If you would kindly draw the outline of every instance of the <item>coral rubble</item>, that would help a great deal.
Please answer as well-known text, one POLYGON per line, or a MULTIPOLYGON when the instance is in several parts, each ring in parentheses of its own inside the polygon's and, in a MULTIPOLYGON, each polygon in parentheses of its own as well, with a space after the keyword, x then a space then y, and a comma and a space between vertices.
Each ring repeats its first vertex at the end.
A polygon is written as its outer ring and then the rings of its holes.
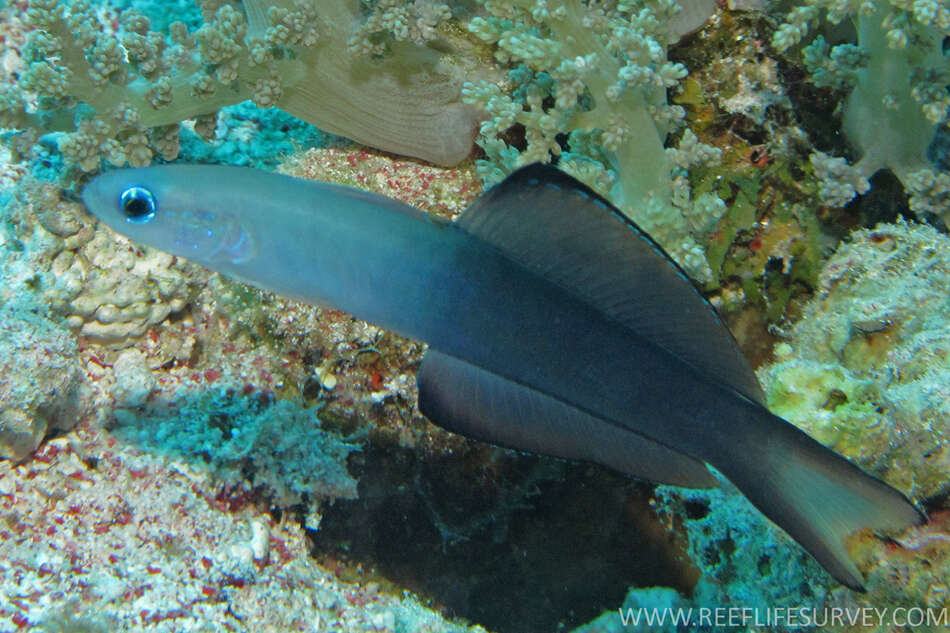
POLYGON ((0 497, 4 508, 0 539, 0 625, 4 630, 85 631, 192 631, 341 630, 352 631, 477 632, 485 629, 452 624, 411 597, 380 592, 378 583, 368 579, 340 580, 332 566, 309 560, 303 527, 290 520, 278 521, 255 505, 255 494, 243 485, 227 486, 185 461, 144 453, 92 427, 83 427, 71 437, 49 441, 27 465, 0 464, 0 497))
POLYGON ((78 367, 79 361, 78 348, 73 337, 63 325, 15 304, 0 304, 0 356, 3 360, 0 369, 4 378, 0 382, 0 457, 18 461, 26 459, 40 444, 47 434, 53 431, 64 431, 73 428, 88 405, 84 376, 78 367))
MULTIPOLYGON (((0 200, 0 629, 174 631, 224 630, 484 631, 449 621, 345 554, 361 535, 401 534, 372 548, 405 547, 387 559, 398 567, 441 552, 440 564, 419 566, 441 579, 535 565, 521 580, 553 592, 520 614, 522 623, 543 609, 566 629, 554 593, 589 599, 576 613, 596 613, 606 601, 556 577, 569 558, 577 570, 597 563, 597 551, 549 562, 559 544, 620 540, 659 550, 614 556, 612 583, 632 584, 626 563, 667 567, 642 574, 670 587, 631 587, 623 608, 833 608, 919 606, 948 609, 950 421, 950 241, 936 229, 902 222, 857 230, 829 258, 832 235, 844 235, 859 221, 837 206, 868 192, 874 171, 892 169, 918 217, 950 219, 950 176, 935 155, 948 117, 950 9, 943 0, 802 0, 774 30, 760 0, 696 0, 212 0, 18 1, 0 9, 3 154, 0 200), (415 371, 426 348, 334 310, 296 304, 116 236, 84 212, 74 193, 89 171, 168 160, 244 164, 364 188, 453 220, 487 186, 528 161, 550 161, 588 183, 654 236, 732 319, 754 323, 736 336, 764 358, 774 337, 780 341, 760 373, 772 410, 929 507, 931 522, 888 540, 863 532, 850 543, 870 589, 863 597, 832 585, 818 565, 731 489, 698 491, 642 486, 593 469, 526 457, 462 440, 430 425, 416 408, 415 371), (793 95, 804 79, 842 101, 841 121, 793 95), (451 167, 437 167, 328 139, 328 131, 377 148, 451 167), (512 567, 459 563, 508 549, 512 567), (550 527, 578 530, 530 550, 550 527), (853 147, 850 164, 841 154, 837 124, 853 147), (371 516, 391 529, 346 524, 371 516), (829 137, 814 142, 816 118, 829 137), (541 490, 565 495, 537 503, 541 490)), ((500 591, 490 575, 452 584, 445 604, 463 605, 500 591)), ((578 632, 635 630, 613 609, 578 632)), ((501 629, 503 608, 481 608, 501 629)))

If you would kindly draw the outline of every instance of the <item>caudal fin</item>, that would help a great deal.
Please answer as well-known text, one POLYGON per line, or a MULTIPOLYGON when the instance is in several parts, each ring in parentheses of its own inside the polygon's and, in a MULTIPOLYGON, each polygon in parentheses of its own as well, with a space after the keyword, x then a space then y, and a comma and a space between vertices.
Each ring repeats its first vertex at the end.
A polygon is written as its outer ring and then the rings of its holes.
POLYGON ((733 451, 732 460, 720 469, 762 512, 803 546, 836 580, 855 590, 864 591, 862 575, 845 547, 845 538, 864 528, 886 531, 898 530, 925 522, 926 516, 900 492, 866 473, 846 459, 817 442, 790 424, 764 410, 754 432, 768 438, 766 443, 756 442, 761 451, 733 451))

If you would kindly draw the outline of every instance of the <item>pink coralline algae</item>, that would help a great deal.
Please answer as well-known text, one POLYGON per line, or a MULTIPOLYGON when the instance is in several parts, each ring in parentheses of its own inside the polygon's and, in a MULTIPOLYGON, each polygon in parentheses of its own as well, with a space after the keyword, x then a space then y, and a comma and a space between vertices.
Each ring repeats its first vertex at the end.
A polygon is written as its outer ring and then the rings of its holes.
POLYGON ((255 492, 241 485, 225 486, 206 473, 180 461, 142 453, 85 423, 69 435, 46 443, 25 465, 0 464, 0 631, 29 630, 38 626, 44 630, 203 631, 392 631, 439 632, 484 631, 451 624, 410 598, 382 594, 374 582, 345 583, 309 556, 304 529, 294 521, 278 521, 255 505, 255 492))

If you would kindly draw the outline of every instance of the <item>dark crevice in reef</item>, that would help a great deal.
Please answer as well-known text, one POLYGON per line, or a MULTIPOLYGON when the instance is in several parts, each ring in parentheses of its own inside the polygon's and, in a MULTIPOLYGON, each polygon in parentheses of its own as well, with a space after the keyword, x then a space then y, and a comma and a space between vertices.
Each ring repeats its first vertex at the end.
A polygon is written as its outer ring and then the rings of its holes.
POLYGON ((866 194, 858 196, 847 205, 846 212, 857 214, 859 226, 871 228, 882 222, 893 223, 900 217, 916 222, 916 216, 910 210, 907 196, 900 182, 890 170, 878 170, 869 180, 871 187, 866 194))
POLYGON ((799 126, 806 134, 809 142, 814 149, 834 156, 842 156, 852 161, 856 158, 840 130, 839 106, 841 95, 830 88, 816 86, 808 80, 807 73, 799 67, 787 64, 780 60, 779 73, 799 126))
POLYGON ((324 511, 320 529, 311 533, 316 557, 338 562, 338 573, 349 579, 407 588, 451 616, 475 622, 500 633, 528 633, 568 630, 620 605, 629 586, 669 586, 690 594, 698 575, 683 552, 686 539, 669 533, 658 521, 650 505, 651 487, 597 467, 521 455, 480 445, 466 445, 463 450, 425 456, 404 448, 369 446, 363 451, 358 501, 338 501, 324 511))
MULTIPOLYGON (((947 226, 940 217, 932 213, 916 214, 910 210, 908 196, 899 180, 890 170, 882 169, 873 174, 869 180, 871 187, 868 192, 855 198, 844 208, 844 213, 851 215, 855 220, 853 228, 859 226, 873 228, 879 223, 894 223, 900 218, 910 222, 926 222, 941 232, 947 232, 947 226)), ((841 239, 845 237, 846 233, 841 233, 841 239)))

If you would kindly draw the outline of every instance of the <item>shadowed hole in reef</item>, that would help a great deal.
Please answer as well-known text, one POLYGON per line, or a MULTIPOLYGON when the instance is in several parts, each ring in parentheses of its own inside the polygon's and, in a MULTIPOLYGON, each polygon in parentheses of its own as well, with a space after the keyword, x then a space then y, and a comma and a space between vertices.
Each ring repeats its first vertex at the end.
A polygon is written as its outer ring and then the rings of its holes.
POLYGON ((480 445, 469 445, 463 450, 427 456, 401 448, 368 446, 361 455, 359 500, 337 502, 325 509, 319 530, 310 532, 316 556, 323 560, 336 560, 341 578, 363 582, 375 581, 411 590, 450 617, 460 617, 500 633, 528 633, 569 630, 621 605, 629 586, 668 586, 689 594, 699 576, 685 554, 685 538, 662 527, 650 505, 652 487, 597 467, 516 454, 480 445))

